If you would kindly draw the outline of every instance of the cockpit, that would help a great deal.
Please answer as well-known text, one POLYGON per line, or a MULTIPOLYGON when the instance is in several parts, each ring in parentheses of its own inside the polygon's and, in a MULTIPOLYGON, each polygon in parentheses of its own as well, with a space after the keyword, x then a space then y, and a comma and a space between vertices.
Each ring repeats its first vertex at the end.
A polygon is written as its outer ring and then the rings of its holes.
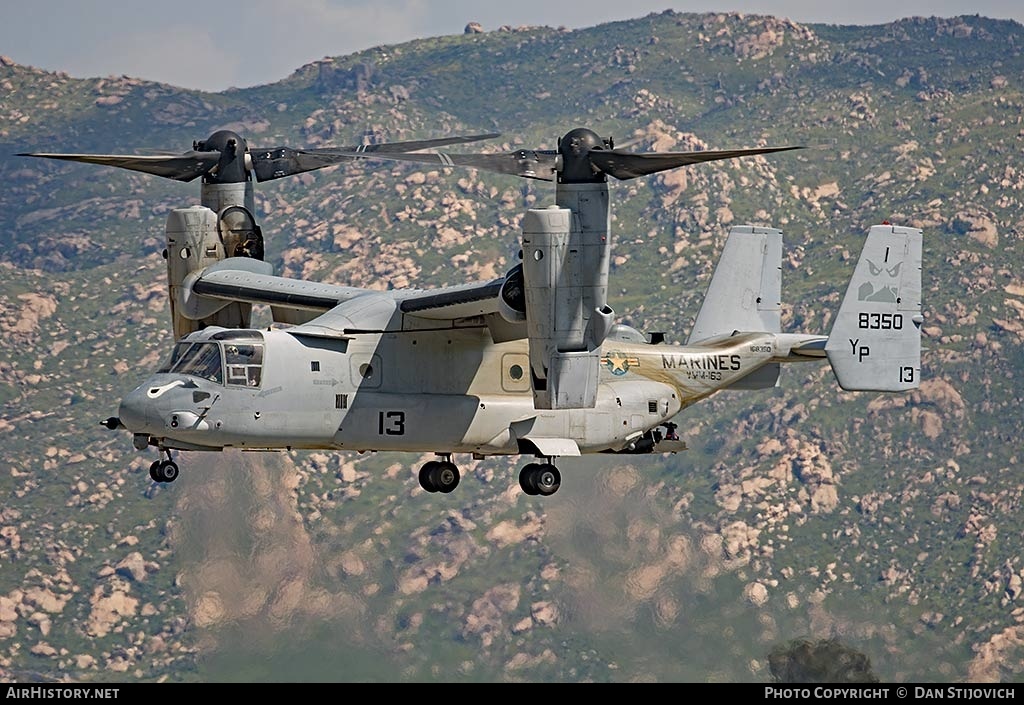
POLYGON ((175 344, 169 360, 157 371, 163 373, 174 373, 199 377, 213 383, 231 386, 255 388, 261 386, 264 355, 264 345, 262 333, 255 330, 223 330, 210 335, 208 330, 192 334, 175 344))

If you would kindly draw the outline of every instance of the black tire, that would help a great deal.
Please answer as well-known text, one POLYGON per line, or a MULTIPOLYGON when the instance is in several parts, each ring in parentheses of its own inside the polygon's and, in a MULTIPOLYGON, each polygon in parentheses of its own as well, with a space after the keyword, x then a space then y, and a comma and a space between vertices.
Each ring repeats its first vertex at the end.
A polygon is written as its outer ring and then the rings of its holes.
POLYGON ((429 493, 434 493, 438 492, 438 487, 434 484, 431 476, 435 467, 441 464, 437 461, 429 461, 422 466, 418 475, 418 480, 422 489, 429 493))
POLYGON ((551 464, 544 464, 539 466, 534 470, 532 483, 538 494, 542 496, 549 496, 555 493, 559 489, 561 480, 559 472, 555 466, 551 464))
POLYGON ((163 482, 168 483, 174 482, 179 477, 179 469, 176 463, 172 461, 167 461, 161 464, 160 473, 163 482))
POLYGON ((149 469, 149 473, 152 481, 157 482, 162 482, 161 475, 161 469, 162 461, 154 461, 151 465, 149 469))
POLYGON ((440 492, 445 494, 450 493, 458 486, 460 479, 460 474, 457 468, 453 463, 447 462, 438 462, 430 474, 430 480, 432 485, 440 492))
POLYGON ((535 470, 540 466, 535 463, 530 463, 523 467, 519 475, 519 483, 522 490, 525 494, 532 496, 540 494, 535 484, 535 470))

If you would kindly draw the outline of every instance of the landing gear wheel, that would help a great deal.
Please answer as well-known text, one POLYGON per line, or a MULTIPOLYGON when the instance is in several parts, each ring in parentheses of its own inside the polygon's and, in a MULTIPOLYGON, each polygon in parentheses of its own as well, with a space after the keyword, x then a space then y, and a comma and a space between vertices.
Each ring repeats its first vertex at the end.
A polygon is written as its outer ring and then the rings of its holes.
POLYGON ((170 483, 177 479, 180 473, 177 464, 171 460, 166 460, 162 461, 156 461, 151 464, 149 471, 151 479, 155 482, 160 483, 170 483))
POLYGON ((170 483, 176 480, 179 475, 179 469, 176 463, 172 461, 166 461, 160 465, 162 465, 160 472, 163 482, 170 483))
POLYGON ((541 466, 536 463, 530 463, 523 467, 519 475, 519 483, 521 488, 525 494, 532 496, 539 494, 533 480, 535 474, 535 470, 541 466))
POLYGON ((445 494, 450 493, 458 486, 460 479, 460 474, 456 466, 450 462, 438 462, 429 474, 429 481, 437 491, 445 494))
POLYGON ((418 480, 421 488, 430 493, 435 493, 439 491, 438 487, 434 484, 431 477, 436 467, 442 464, 438 461, 429 461, 423 465, 418 474, 418 480))
POLYGON ((561 480, 559 472, 555 466, 551 464, 544 464, 537 467, 534 471, 532 483, 540 496, 549 496, 555 493, 559 489, 561 480))
POLYGON ((549 463, 542 464, 531 463, 522 468, 519 477, 519 483, 522 490, 528 495, 534 495, 549 496, 553 494, 559 489, 561 480, 559 472, 555 466, 549 463))

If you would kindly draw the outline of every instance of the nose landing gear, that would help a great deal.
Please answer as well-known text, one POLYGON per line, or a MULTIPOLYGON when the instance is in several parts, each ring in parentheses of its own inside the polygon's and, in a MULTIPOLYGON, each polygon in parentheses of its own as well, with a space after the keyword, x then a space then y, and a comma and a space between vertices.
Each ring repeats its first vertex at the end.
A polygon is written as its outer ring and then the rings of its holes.
POLYGON ((159 460, 152 463, 149 469, 150 476, 153 481, 159 483, 170 483, 177 479, 179 475, 179 470, 178 465, 172 460, 169 449, 162 449, 167 456, 167 460, 159 460))

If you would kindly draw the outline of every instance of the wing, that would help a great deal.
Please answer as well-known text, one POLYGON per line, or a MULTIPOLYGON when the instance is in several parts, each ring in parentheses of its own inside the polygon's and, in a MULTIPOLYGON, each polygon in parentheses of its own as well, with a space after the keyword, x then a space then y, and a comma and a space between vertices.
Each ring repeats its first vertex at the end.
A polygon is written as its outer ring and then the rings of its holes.
POLYGON ((470 325, 471 318, 477 325, 489 325, 496 340, 507 340, 526 336, 499 317, 499 297, 505 278, 478 283, 428 290, 409 290, 385 292, 272 276, 270 264, 247 258, 230 258, 210 266, 184 283, 182 313, 197 319, 209 314, 209 306, 218 302, 241 302, 271 306, 277 322, 302 324, 292 332, 320 337, 341 337, 356 333, 409 330, 470 325))
POLYGON ((198 277, 184 284, 192 294, 207 298, 233 302, 238 301, 306 311, 327 311, 346 301, 366 293, 365 289, 305 281, 270 275, 270 264, 247 258, 236 257, 223 260, 203 270, 198 277))
POLYGON ((402 330, 421 330, 425 328, 465 328, 486 325, 494 342, 498 343, 521 339, 527 337, 526 324, 522 321, 515 321, 505 317, 508 305, 501 302, 502 293, 506 277, 491 281, 424 291, 403 292, 399 294, 398 308, 402 314, 402 330))
POLYGON ((407 331, 484 325, 483 315, 497 314, 498 308, 497 300, 504 278, 488 282, 431 290, 420 290, 389 292, 355 290, 359 293, 309 321, 288 331, 294 335, 328 338, 347 337, 356 334, 407 331))
POLYGON ((453 320, 498 313, 498 297, 505 279, 500 278, 487 282, 456 286, 433 290, 415 291, 400 296, 399 308, 402 313, 430 320, 453 320))

